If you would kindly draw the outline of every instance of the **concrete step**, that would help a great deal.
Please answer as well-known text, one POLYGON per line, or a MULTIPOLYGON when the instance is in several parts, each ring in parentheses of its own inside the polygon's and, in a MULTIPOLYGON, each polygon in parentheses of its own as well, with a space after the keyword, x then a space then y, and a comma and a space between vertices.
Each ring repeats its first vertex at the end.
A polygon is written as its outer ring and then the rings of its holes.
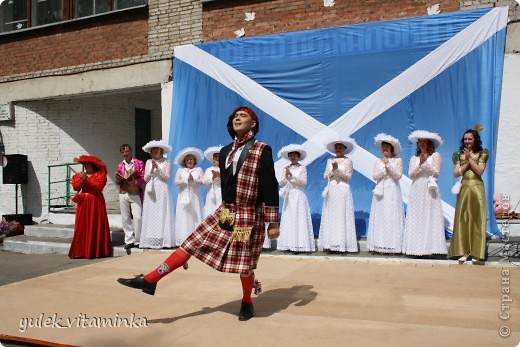
MULTIPOLYGON (((22 235, 6 238, 4 240, 2 250, 26 254, 68 254, 72 238, 54 237, 44 237, 22 235)), ((503 240, 498 240, 488 241, 488 257, 501 258, 520 258, 520 238, 514 237, 507 241, 503 240)), ((124 256, 130 254, 141 253, 148 250, 133 248, 129 251, 124 249, 124 244, 122 243, 114 243, 114 257, 124 256)), ((403 257, 399 255, 392 256, 371 254, 368 250, 365 239, 360 239, 358 243, 360 251, 358 255, 372 257, 403 257)), ((264 253, 276 255, 277 254, 291 254, 291 252, 281 251, 276 250, 276 246, 274 242, 271 249, 264 249, 264 253)), ((116 231, 112 233, 113 240, 124 239, 124 233, 116 231)), ((299 253, 304 254, 322 256, 327 256, 329 253, 321 251, 310 253, 299 253)), ((435 259, 443 259, 446 257, 438 254, 435 259)), ((164 252, 172 252, 165 248, 164 252)), ((448 241, 446 246, 449 247, 448 241)), ((335 253, 332 255, 339 255, 335 253)))
MULTIPOLYGON (((26 225, 24 235, 5 238, 3 244, 3 250, 27 254, 44 254, 49 253, 68 254, 73 235, 74 225, 60 224, 40 224, 27 226, 26 225)), ((488 240, 487 244, 489 256, 498 257, 506 256, 513 257, 520 257, 520 237, 514 236, 510 236, 509 240, 503 239, 488 240)), ((111 233, 112 243, 114 247, 114 256, 121 256, 129 254, 124 248, 124 233, 122 229, 116 227, 111 229, 111 233)), ((368 250, 366 239, 362 238, 357 240, 360 253, 372 256, 368 250)), ((281 252, 276 250, 276 239, 271 242, 271 247, 264 250, 266 252, 281 252)), ((143 251, 142 249, 133 248, 130 253, 139 253, 143 251)), ((315 252, 310 255, 322 255, 327 254, 326 252, 315 252)), ((450 241, 448 240, 445 244, 449 247, 450 241)))
MULTIPOLYGON (((25 226, 24 235, 28 236, 43 237, 48 237, 65 238, 72 239, 74 231, 74 225, 60 224, 36 224, 34 225, 25 226)), ((122 242, 119 236, 122 235, 124 236, 122 228, 111 227, 112 238, 113 242, 122 242)))
MULTIPOLYGON (((73 225, 75 222, 75 211, 66 210, 68 211, 55 211, 49 213, 49 223, 56 225, 73 225)), ((107 214, 109 222, 110 227, 122 228, 122 220, 121 216, 120 211, 116 211, 110 210, 107 214)))
POLYGON ((518 219, 498 219, 496 220, 500 231, 503 233, 509 233, 510 238, 511 237, 520 237, 520 220, 518 219))
MULTIPOLYGON (((52 227, 41 225, 35 225, 26 227, 27 234, 4 238, 2 250, 26 254, 68 254, 72 240, 73 230, 73 226, 66 226, 52 227)), ((124 235, 123 231, 119 229, 111 230, 111 235, 113 247, 113 254, 115 257, 122 256, 132 253, 139 253, 144 250, 132 248, 130 253, 124 249, 124 235)))
MULTIPOLYGON (((508 239, 503 239, 487 240, 487 247, 488 257, 496 257, 500 258, 504 257, 515 258, 520 258, 520 237, 511 237, 508 239)), ((358 239, 359 254, 364 256, 375 257, 395 257, 384 254, 374 254, 368 250, 366 239, 358 239)), ((276 240, 271 240, 271 248, 264 248, 264 251, 272 254, 289 254, 292 252, 286 251, 278 251, 276 248, 276 240)), ((301 253, 299 254, 317 255, 321 256, 331 254, 326 251, 317 251, 315 252, 301 253)), ((435 255, 434 258, 439 259, 445 258, 445 255, 435 255)), ((450 244, 450 240, 446 240, 446 248, 449 249, 450 244)), ((318 249, 317 244, 317 240, 315 240, 316 249, 318 249)), ((394 256, 396 257, 403 256, 398 254, 394 256)), ((336 251, 332 254, 338 254, 336 251)), ((351 254, 358 254, 356 253, 348 253, 351 254)))
MULTIPOLYGON (((359 251, 361 253, 365 253, 369 252, 367 244, 366 238, 361 238, 357 240, 359 251)), ((264 248, 265 250, 272 251, 276 250, 277 244, 277 240, 271 240, 271 247, 269 248, 264 248)), ((318 241, 319 240, 315 239, 315 249, 318 250, 318 241)), ((446 241, 446 245, 448 249, 449 247, 450 242, 446 241)))
POLYGON ((46 224, 37 224, 35 225, 31 225, 25 226, 24 234, 25 236, 46 237, 64 238, 71 239, 73 236, 73 231, 74 225, 68 225, 46 224))

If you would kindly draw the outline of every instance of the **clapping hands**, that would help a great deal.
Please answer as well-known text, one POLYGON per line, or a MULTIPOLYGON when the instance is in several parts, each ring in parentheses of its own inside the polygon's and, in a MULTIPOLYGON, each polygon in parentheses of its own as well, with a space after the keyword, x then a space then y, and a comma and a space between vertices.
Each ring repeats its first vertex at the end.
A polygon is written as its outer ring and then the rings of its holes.
POLYGON ((287 166, 285 169, 285 176, 287 179, 292 176, 292 173, 291 173, 289 168, 287 166))

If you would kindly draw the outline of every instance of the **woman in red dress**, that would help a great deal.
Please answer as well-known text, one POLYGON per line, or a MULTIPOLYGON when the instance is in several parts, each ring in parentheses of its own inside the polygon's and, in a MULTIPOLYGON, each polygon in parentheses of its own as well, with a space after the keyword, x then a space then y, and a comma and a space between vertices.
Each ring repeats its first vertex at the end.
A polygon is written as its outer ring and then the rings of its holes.
POLYGON ((71 182, 74 190, 80 192, 74 196, 73 200, 77 205, 73 239, 69 252, 69 258, 96 258, 112 256, 112 246, 109 225, 106 208, 105 200, 102 192, 107 182, 107 170, 105 165, 98 157, 83 155, 73 161, 83 164, 85 171, 74 175, 71 182))

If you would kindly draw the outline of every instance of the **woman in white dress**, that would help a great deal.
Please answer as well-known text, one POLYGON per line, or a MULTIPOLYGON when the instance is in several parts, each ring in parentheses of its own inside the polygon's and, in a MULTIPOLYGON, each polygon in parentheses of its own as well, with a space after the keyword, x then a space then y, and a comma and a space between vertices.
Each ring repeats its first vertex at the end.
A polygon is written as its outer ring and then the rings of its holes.
POLYGON ((378 159, 374 166, 373 178, 376 182, 371 208, 367 239, 367 246, 370 251, 381 253, 392 254, 401 253, 402 239, 404 228, 404 212, 401 191, 399 181, 402 175, 403 167, 402 159, 397 157, 401 150, 401 146, 398 139, 386 134, 380 133, 374 139, 376 144, 382 153, 382 158, 378 159))
POLYGON ((277 240, 277 249, 298 252, 308 252, 315 251, 315 244, 309 203, 305 191, 305 187, 307 183, 307 171, 306 166, 301 165, 298 161, 304 159, 306 155, 304 148, 300 145, 292 144, 282 148, 278 154, 279 159, 280 157, 290 160, 290 164, 284 168, 283 174, 279 181, 281 187, 280 194, 284 199, 284 203, 282 211, 280 227, 280 235, 277 240))
POLYGON ((212 162, 212 166, 206 169, 203 178, 203 184, 208 187, 204 209, 204 217, 206 217, 212 213, 220 206, 222 201, 221 186, 219 163, 219 154, 222 146, 215 146, 207 148, 204 155, 208 161, 212 162))
POLYGON ((402 252, 407 255, 418 256, 430 256, 434 254, 447 254, 445 235, 445 231, 441 196, 436 182, 442 166, 442 159, 439 153, 434 151, 442 144, 442 138, 437 134, 422 130, 416 130, 409 135, 409 140, 417 145, 416 155, 411 158, 409 166, 409 176, 413 181, 410 189, 402 252))
POLYGON ((175 245, 174 236, 174 221, 173 200, 169 183, 171 172, 171 164, 169 160, 163 157, 163 154, 172 151, 171 147, 162 140, 158 141, 154 140, 143 146, 143 151, 151 154, 151 159, 147 160, 145 167, 144 178, 146 185, 144 194, 142 220, 141 240, 138 248, 170 248, 175 245))
POLYGON ((328 150, 337 154, 334 158, 328 159, 324 176, 328 183, 323 193, 324 200, 319 235, 319 248, 325 250, 343 252, 358 252, 358 249, 355 226, 354 208, 352 195, 349 183, 353 172, 353 164, 351 159, 345 156, 346 153, 350 153, 353 149, 355 144, 355 139, 347 138, 330 142, 326 145, 328 150))
POLYGON ((202 152, 198 148, 189 147, 182 150, 175 159, 175 163, 181 168, 177 170, 174 183, 179 189, 176 210, 176 217, 175 230, 176 232, 175 245, 180 246, 202 221, 203 207, 203 201, 200 189, 202 184, 203 174, 202 169, 196 165, 202 160, 203 156, 202 152))

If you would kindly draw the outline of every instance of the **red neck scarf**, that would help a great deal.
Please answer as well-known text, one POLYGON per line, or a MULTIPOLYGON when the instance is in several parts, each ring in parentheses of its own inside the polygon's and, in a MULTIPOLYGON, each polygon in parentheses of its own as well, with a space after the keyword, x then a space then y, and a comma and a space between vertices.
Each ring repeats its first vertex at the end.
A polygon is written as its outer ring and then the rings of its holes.
POLYGON ((247 142, 251 139, 254 138, 254 132, 250 131, 240 139, 237 138, 239 137, 235 137, 235 140, 233 144, 232 149, 229 156, 227 161, 226 166, 228 166, 233 162, 233 158, 237 150, 241 147, 247 142))

